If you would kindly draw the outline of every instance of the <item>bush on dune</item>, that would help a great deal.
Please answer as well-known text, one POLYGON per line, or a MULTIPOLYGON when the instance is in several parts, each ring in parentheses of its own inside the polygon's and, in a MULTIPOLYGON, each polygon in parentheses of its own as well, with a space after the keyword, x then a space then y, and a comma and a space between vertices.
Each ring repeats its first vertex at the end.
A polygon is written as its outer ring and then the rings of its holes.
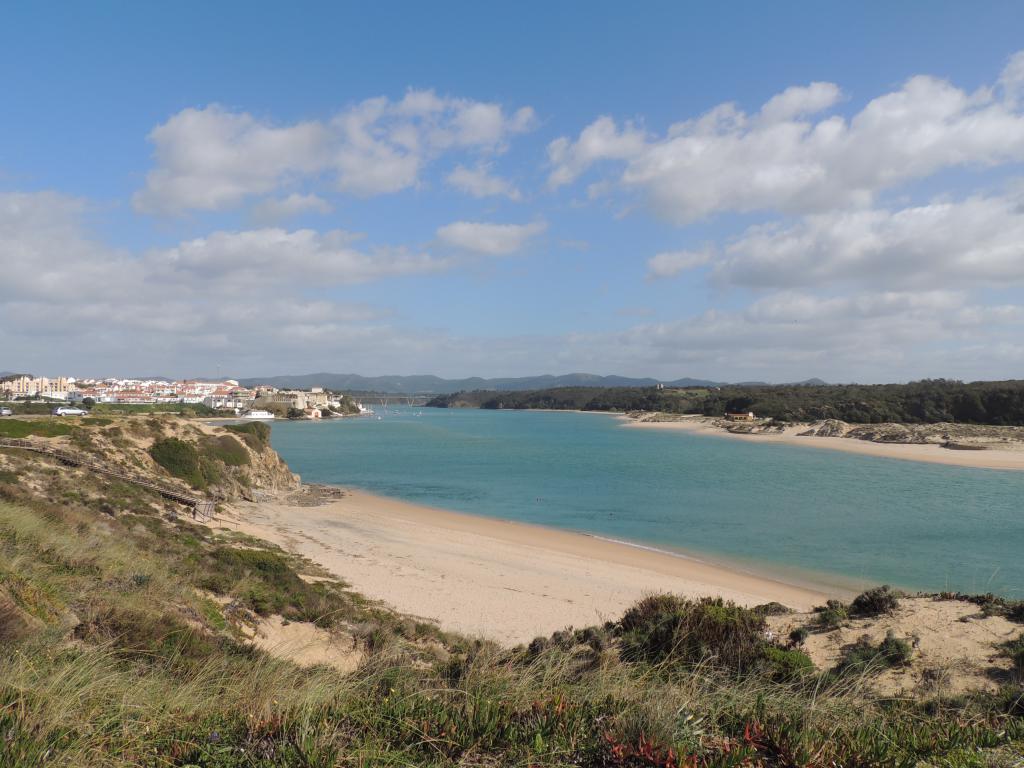
POLYGON ((854 598, 849 607, 849 616, 858 618, 875 617, 895 612, 899 605, 899 594, 886 584, 865 591, 854 598))
POLYGON ((766 623, 762 614, 717 598, 702 598, 696 601, 671 595, 657 595, 643 599, 625 613, 618 625, 622 659, 629 661, 642 661, 655 664, 669 662, 692 666, 711 659, 718 666, 737 671, 750 670, 760 658, 765 638, 766 623))
POLYGON ((250 455, 239 441, 230 435, 223 435, 204 438, 201 443, 200 449, 204 456, 220 461, 226 465, 236 467, 250 465, 250 455))
POLYGON ((250 448, 257 451, 261 450, 269 445, 271 429, 269 425, 261 422, 251 422, 243 424, 234 424, 226 425, 226 429, 240 435, 250 448))
POLYGON ((786 682, 799 680, 815 673, 815 667, 810 657, 805 653, 796 649, 787 649, 769 645, 764 648, 765 669, 769 677, 778 682, 786 682))
POLYGON ((199 489, 206 488, 207 482, 202 472, 200 455, 193 445, 176 438, 168 438, 155 441, 149 452, 155 462, 165 469, 168 473, 189 483, 194 488, 199 489))
POLYGON ((912 649, 908 642, 899 638, 890 630, 882 641, 874 646, 867 637, 863 637, 847 650, 836 670, 840 674, 871 672, 906 665, 912 657, 912 649))
POLYGON ((815 615, 810 624, 810 628, 817 631, 830 631, 839 628, 846 622, 849 617, 847 608, 841 601, 832 599, 827 601, 825 606, 819 606, 814 609, 815 615))
POLYGON ((349 618, 356 612, 352 598, 333 584, 318 582, 309 583, 300 577, 284 553, 259 549, 244 549, 218 544, 204 559, 203 575, 197 579, 197 585, 218 595, 235 594, 243 605, 262 617, 277 613, 290 620, 311 622, 323 627, 333 626, 342 619, 349 618))
POLYGON ((186 481, 194 488, 200 490, 223 483, 225 476, 224 467, 242 467, 250 464, 250 457, 244 446, 236 439, 229 435, 202 438, 198 446, 176 438, 162 438, 153 443, 149 452, 153 459, 170 474, 186 481))

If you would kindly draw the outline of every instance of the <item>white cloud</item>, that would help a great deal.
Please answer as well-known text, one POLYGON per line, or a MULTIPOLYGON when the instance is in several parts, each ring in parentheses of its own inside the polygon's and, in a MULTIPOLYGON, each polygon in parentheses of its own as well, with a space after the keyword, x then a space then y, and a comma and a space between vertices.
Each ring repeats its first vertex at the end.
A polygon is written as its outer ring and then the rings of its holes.
POLYGON ((673 277, 683 272, 709 263, 713 257, 713 252, 709 247, 698 251, 684 250, 659 253, 647 261, 648 277, 652 279, 673 277))
POLYGON ((620 333, 580 335, 570 339, 567 354, 583 369, 601 365, 611 369, 648 371, 662 377, 693 375, 736 380, 784 381, 818 375, 837 380, 890 381, 928 376, 1009 377, 1024 358, 1019 342, 1024 326, 1024 306, 984 306, 973 303, 964 293, 947 291, 868 292, 836 297, 821 297, 799 292, 784 291, 764 297, 740 311, 712 310, 681 320, 637 325, 620 333))
POLYGON ((418 185, 421 170, 441 153, 453 151, 493 154, 503 152, 512 136, 531 130, 536 122, 532 108, 524 107, 508 115, 500 104, 437 96, 433 91, 409 91, 398 103, 383 97, 369 99, 343 110, 327 121, 306 121, 283 126, 217 105, 185 109, 150 132, 156 166, 147 176, 145 186, 132 199, 137 210, 168 215, 189 210, 223 210, 238 206, 252 196, 268 194, 285 185, 315 180, 322 176, 331 177, 339 190, 359 197, 390 193, 418 185))
POLYGON ((0 305, 15 301, 44 302, 57 306, 75 301, 77 296, 90 296, 114 301, 141 278, 138 267, 127 253, 110 248, 83 235, 79 221, 88 208, 84 201, 54 193, 0 193, 0 305))
MULTIPOLYGON (((85 375, 118 373, 213 374, 219 364, 225 373, 268 373, 349 367, 368 373, 429 371, 444 374, 510 375, 529 369, 617 371, 674 378, 686 374, 736 380, 756 378, 779 381, 817 375, 840 380, 889 380, 927 375, 1010 377, 1024 364, 1024 307, 1011 303, 984 304, 966 290, 865 290, 839 296, 777 290, 736 311, 711 310, 668 322, 647 322, 616 332, 563 334, 544 336, 456 336, 441 328, 403 328, 384 310, 325 297, 322 288, 361 279, 426 272, 460 263, 410 252, 364 249, 358 237, 340 231, 321 233, 270 228, 243 232, 220 232, 140 255, 113 249, 90 237, 82 226, 83 202, 52 194, 9 194, 0 197, 0 324, 5 329, 2 367, 45 374, 69 371, 85 375)), ((514 238, 485 246, 505 251, 521 240, 514 238)), ((488 230, 461 228, 470 243, 488 230)))
POLYGON ((184 242, 173 248, 156 251, 147 255, 147 262, 161 281, 224 281, 226 290, 248 289, 253 283, 278 284, 328 283, 337 285, 359 283, 386 277, 434 272, 449 268, 454 262, 401 248, 379 248, 367 253, 351 246, 358 237, 341 229, 322 233, 307 229, 287 231, 278 227, 236 232, 215 232, 205 237, 184 242))
POLYGON ((169 213, 189 209, 219 210, 236 205, 248 196, 268 193, 288 178, 314 173, 327 161, 330 136, 324 125, 312 121, 279 127, 258 120, 248 113, 235 113, 215 104, 202 109, 187 108, 150 132, 149 139, 155 146, 156 168, 147 175, 146 187, 133 197, 137 210, 158 213, 169 213))
POLYGON ((1004 98, 1012 106, 1019 106, 1024 98, 1024 50, 1012 56, 1003 71, 998 83, 1003 90, 1004 98))
POLYGON ((855 281, 879 288, 1024 283, 1024 195, 1002 197, 973 197, 960 202, 939 202, 892 211, 879 209, 828 212, 806 216, 787 226, 775 224, 753 227, 729 245, 715 267, 715 277, 730 283, 765 288, 795 286, 821 286, 840 281, 855 281))
POLYGON ((646 138, 643 132, 628 122, 620 132, 611 117, 602 116, 584 129, 576 141, 572 142, 567 138, 561 137, 551 142, 548 147, 548 158, 553 168, 549 177, 549 186, 558 187, 572 182, 595 162, 606 160, 624 160, 638 156, 646 147, 646 138))
POLYGON ((272 223, 307 213, 327 214, 332 211, 332 206, 324 199, 314 194, 306 194, 292 193, 283 198, 268 198, 255 205, 252 212, 252 218, 256 221, 263 223, 272 223))
POLYGON ((840 116, 810 117, 835 104, 840 94, 838 87, 826 82, 788 89, 767 102, 757 116, 751 117, 732 104, 722 104, 699 117, 672 125, 663 137, 646 136, 629 122, 620 129, 612 119, 603 116, 584 129, 575 141, 562 137, 549 144, 551 186, 569 183, 600 161, 617 161, 624 166, 617 183, 624 189, 642 192, 658 215, 681 224, 721 211, 776 210, 786 212, 807 212, 870 204, 878 191, 952 167, 983 168, 1024 159, 1024 116, 1018 110, 1024 63, 1017 53, 1004 70, 999 89, 983 88, 971 94, 939 78, 914 76, 899 89, 873 99, 848 120, 840 116))
POLYGON ((522 225, 459 221, 442 227, 437 230, 437 236, 442 244, 461 250, 486 255, 507 255, 521 250, 530 239, 546 231, 546 224, 540 221, 522 225))
POLYGON ((0 327, 5 329, 1 355, 7 368, 37 370, 75 370, 87 375, 105 372, 166 372, 211 373, 216 365, 248 365, 251 371, 285 364, 304 365, 329 353, 333 362, 357 351, 366 360, 388 357, 394 362, 416 350, 420 333, 392 328, 386 312, 357 303, 325 298, 324 289, 391 277, 434 273, 459 266, 465 260, 394 247, 362 247, 359 236, 342 231, 287 230, 273 227, 236 232, 217 232, 170 247, 137 254, 112 248, 90 236, 83 223, 86 203, 54 193, 20 194, 0 194, 0 327))
POLYGON ((841 91, 835 84, 824 82, 814 82, 807 86, 793 86, 771 98, 761 109, 761 118, 768 123, 784 122, 799 117, 818 113, 836 104, 841 96, 841 91))
POLYGON ((490 164, 481 163, 472 168, 468 168, 460 164, 448 175, 446 181, 451 186, 474 197, 480 198, 494 196, 501 196, 517 202, 521 199, 521 192, 508 180, 492 174, 490 164))

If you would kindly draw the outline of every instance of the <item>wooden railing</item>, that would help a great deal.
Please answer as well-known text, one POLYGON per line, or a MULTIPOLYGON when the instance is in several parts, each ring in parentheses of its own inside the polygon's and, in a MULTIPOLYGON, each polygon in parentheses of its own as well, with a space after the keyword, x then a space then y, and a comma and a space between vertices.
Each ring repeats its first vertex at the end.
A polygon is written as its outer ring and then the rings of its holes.
POLYGON ((90 472, 111 477, 151 490, 164 497, 178 502, 192 508, 196 519, 207 521, 213 518, 215 509, 215 502, 193 496, 172 485, 160 482, 139 474, 98 462, 89 457, 33 440, 0 437, 0 447, 19 448, 50 456, 64 463, 82 468, 90 472))

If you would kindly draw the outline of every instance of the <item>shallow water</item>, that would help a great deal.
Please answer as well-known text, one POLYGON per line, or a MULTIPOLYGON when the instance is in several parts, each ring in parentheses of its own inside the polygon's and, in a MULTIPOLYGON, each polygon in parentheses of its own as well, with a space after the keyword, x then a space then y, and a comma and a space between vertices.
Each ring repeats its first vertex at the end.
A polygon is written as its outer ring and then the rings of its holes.
POLYGON ((800 578, 846 584, 888 583, 912 589, 988 592, 1024 598, 1024 472, 972 469, 856 455, 832 450, 750 442, 681 432, 622 428, 622 421, 609 416, 572 413, 397 408, 378 419, 273 423, 272 445, 306 481, 347 485, 425 505, 573 530, 706 556, 800 578))

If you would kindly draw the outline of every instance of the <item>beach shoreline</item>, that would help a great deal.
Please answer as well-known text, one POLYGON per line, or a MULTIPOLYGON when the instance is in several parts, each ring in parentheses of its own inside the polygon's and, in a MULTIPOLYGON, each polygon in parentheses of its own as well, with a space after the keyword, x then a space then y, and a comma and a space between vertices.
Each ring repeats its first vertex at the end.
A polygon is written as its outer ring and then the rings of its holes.
POLYGON ((821 436, 805 436, 798 434, 807 429, 809 425, 793 425, 780 432, 746 434, 731 432, 718 426, 715 419, 702 416, 691 416, 667 421, 639 420, 624 414, 618 414, 625 428, 681 431, 706 436, 734 439, 763 444, 777 444, 839 451, 883 458, 983 469, 1024 471, 1024 450, 991 449, 981 450, 958 450, 945 448, 938 444, 881 442, 845 437, 821 436))
POLYGON ((346 487, 343 498, 316 506, 296 506, 284 500, 232 503, 214 525, 256 536, 306 557, 350 584, 356 592, 405 613, 436 622, 443 629, 486 638, 506 644, 523 643, 570 626, 583 627, 617 619, 625 609, 648 594, 670 592, 695 597, 712 595, 750 606, 776 601, 796 610, 808 610, 832 597, 848 597, 851 591, 842 587, 795 583, 652 547, 579 533, 433 508, 346 487))

